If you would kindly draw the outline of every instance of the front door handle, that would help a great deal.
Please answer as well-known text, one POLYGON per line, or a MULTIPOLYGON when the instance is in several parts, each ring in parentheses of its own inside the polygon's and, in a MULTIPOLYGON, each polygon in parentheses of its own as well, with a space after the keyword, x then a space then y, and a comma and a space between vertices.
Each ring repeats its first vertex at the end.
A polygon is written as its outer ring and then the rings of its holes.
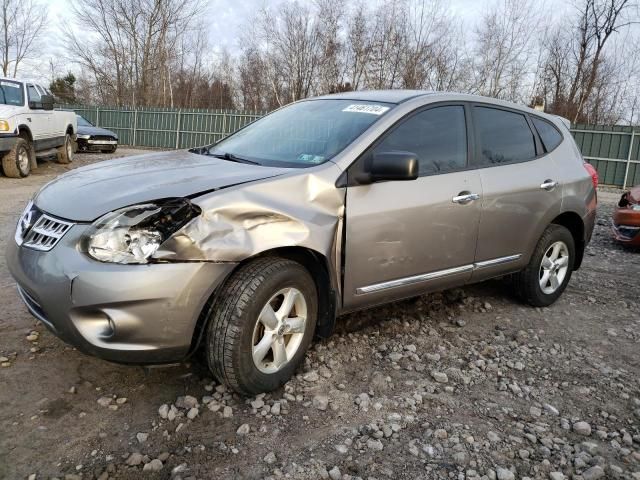
POLYGON ((480 198, 480 195, 476 193, 464 192, 460 192, 458 195, 453 197, 452 200, 453 203, 462 204, 467 204, 471 202, 480 198))
POLYGON ((544 190, 549 191, 553 190, 558 184, 558 182, 550 179, 546 179, 540 186, 540 188, 544 190))

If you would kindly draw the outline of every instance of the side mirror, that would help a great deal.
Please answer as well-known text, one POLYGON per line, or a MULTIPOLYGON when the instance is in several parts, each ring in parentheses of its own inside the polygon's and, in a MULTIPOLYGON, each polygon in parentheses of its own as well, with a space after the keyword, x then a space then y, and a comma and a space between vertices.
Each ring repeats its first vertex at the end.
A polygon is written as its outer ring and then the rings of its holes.
POLYGON ((54 97, 51 95, 42 95, 41 97, 41 101, 42 109, 47 110, 53 110, 54 108, 54 97))
POLYGON ((384 181, 401 181, 414 180, 418 177, 419 165, 416 153, 401 151, 393 151, 391 152, 384 152, 373 155, 368 171, 371 182, 384 181))

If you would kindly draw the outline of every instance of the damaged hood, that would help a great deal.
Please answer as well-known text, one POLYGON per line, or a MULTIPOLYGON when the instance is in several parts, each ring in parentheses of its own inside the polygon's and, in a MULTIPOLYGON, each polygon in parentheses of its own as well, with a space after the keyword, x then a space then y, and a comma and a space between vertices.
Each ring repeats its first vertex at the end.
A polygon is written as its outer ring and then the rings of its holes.
POLYGON ((80 135, 103 136, 109 136, 113 137, 117 139, 119 137, 112 131, 104 128, 92 126, 78 126, 77 134, 80 135))
POLYGON ((92 221, 106 213, 126 206, 164 198, 193 196, 203 192, 280 175, 291 170, 286 168, 268 167, 238 163, 185 151, 170 151, 153 153, 98 163, 73 170, 57 178, 43 187, 35 197, 34 202, 41 210, 62 218, 74 221, 92 221))

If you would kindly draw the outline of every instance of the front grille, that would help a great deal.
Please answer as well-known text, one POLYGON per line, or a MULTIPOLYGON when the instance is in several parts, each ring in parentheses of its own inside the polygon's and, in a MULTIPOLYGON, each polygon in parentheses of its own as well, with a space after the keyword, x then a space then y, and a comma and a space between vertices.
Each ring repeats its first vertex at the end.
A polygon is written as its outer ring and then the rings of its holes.
POLYGON ((93 135, 90 137, 92 141, 93 140, 110 141, 116 140, 115 139, 115 138, 111 136, 99 135, 93 135))
POLYGON ((24 239, 23 246, 42 251, 50 251, 64 235, 74 224, 50 217, 46 214, 42 214, 35 224, 27 234, 24 239))
POLYGON ((75 224, 52 217, 42 212, 34 205, 30 202, 20 219, 17 226, 15 238, 17 243, 25 247, 41 251, 50 251, 58 242, 71 228, 75 224))

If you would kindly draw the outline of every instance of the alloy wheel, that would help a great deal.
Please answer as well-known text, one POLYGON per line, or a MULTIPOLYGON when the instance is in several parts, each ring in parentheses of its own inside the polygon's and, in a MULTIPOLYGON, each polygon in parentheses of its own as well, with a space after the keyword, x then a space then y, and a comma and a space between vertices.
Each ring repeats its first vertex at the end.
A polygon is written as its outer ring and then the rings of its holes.
POLYGON ((297 288, 289 287, 279 291, 274 295, 270 299, 262 309, 254 328, 252 346, 252 355, 255 366, 263 373, 271 374, 280 370, 294 357, 302 342, 305 332, 307 321, 307 303, 302 293, 297 288))
POLYGON ((24 148, 20 148, 18 151, 18 165, 19 169, 23 172, 28 171, 30 161, 28 151, 24 148))
POLYGON ((546 294, 553 294, 562 284, 567 274, 569 266, 569 250, 566 244, 561 241, 557 241, 549 246, 542 258, 539 273, 539 282, 542 292, 546 294))

